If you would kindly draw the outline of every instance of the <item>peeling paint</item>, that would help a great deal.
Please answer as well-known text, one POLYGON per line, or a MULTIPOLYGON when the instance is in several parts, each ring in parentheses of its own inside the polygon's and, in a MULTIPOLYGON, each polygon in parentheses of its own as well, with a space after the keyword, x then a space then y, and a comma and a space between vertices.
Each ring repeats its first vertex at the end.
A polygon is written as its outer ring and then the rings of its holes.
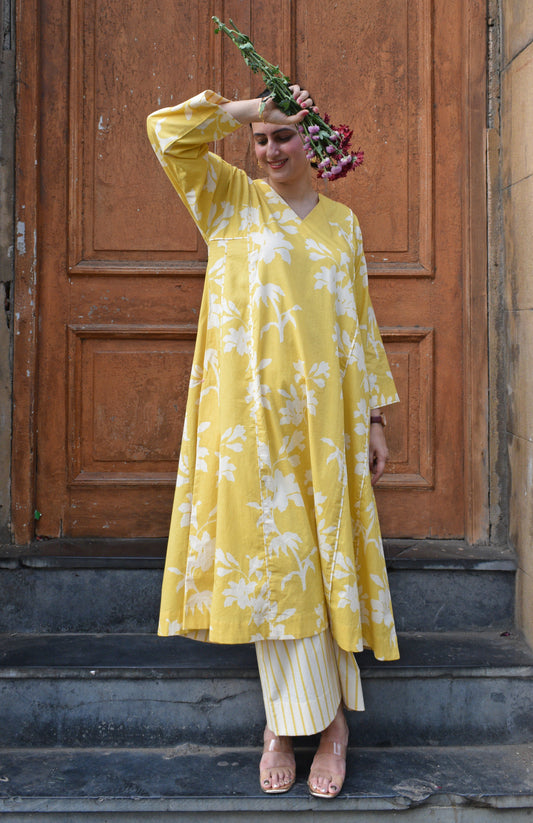
POLYGON ((17 252, 21 255, 26 255, 25 231, 26 229, 24 221, 18 221, 16 231, 17 238, 16 242, 17 252))

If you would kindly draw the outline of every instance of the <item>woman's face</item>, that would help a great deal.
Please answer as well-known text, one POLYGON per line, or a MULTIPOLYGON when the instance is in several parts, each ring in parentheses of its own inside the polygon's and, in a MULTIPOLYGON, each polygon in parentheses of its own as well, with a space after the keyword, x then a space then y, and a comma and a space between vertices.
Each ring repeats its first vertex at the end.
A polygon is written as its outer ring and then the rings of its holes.
POLYGON ((255 153, 259 164, 266 169, 268 179, 271 184, 287 184, 298 182, 304 176, 308 176, 310 167, 305 151, 301 137, 294 126, 282 126, 273 124, 256 122, 252 124, 255 153))

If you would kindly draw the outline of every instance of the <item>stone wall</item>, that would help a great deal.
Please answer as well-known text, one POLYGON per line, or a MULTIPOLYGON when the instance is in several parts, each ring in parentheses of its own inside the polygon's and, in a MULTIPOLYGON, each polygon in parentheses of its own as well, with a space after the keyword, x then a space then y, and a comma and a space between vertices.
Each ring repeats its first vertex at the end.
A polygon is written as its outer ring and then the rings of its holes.
POLYGON ((14 46, 13 27, 14 3, 9 0, 2 0, 0 7, 2 22, 0 49, 0 543, 10 542, 10 492, 11 438, 12 334, 11 312, 13 288, 13 202, 14 180, 14 46))
POLYGON ((533 0, 503 0, 502 5, 502 186, 505 252, 506 291, 505 308, 507 334, 508 398, 507 434, 509 457, 509 538, 517 552, 519 568, 517 582, 518 604, 518 621, 533 645, 533 248, 532 244, 533 226, 533 0))

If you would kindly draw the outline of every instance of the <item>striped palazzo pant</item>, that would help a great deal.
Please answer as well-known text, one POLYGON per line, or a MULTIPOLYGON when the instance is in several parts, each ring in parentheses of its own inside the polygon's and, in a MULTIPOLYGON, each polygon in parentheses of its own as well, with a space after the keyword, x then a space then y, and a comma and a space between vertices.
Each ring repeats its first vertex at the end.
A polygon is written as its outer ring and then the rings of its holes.
POLYGON ((345 708, 358 711, 364 710, 360 672, 353 653, 340 649, 328 629, 318 635, 295 640, 263 640, 255 643, 268 728, 278 736, 310 735, 322 731, 332 722, 342 700, 345 708))

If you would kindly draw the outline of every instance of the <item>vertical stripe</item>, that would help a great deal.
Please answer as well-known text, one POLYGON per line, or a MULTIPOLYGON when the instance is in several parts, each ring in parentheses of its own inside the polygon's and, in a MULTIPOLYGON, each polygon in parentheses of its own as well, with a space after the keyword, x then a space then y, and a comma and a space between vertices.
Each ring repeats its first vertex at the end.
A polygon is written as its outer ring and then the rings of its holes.
POLYGON ((359 669, 352 653, 339 648, 328 629, 318 635, 295 640, 269 640, 255 642, 268 727, 277 735, 307 735, 322 731, 331 723, 342 700, 346 708, 353 710, 365 710, 359 669))
POLYGON ((325 724, 324 728, 331 722, 331 718, 335 716, 340 700, 340 693, 337 674, 334 670, 334 661, 331 656, 330 651, 330 633, 329 630, 320 634, 312 644, 318 651, 318 662, 321 670, 321 674, 325 684, 324 695, 324 700, 327 707, 328 723, 325 724))
MULTIPOLYGON (((318 690, 324 694, 325 694, 323 683, 323 678, 322 673, 317 665, 317 659, 315 654, 314 659, 314 666, 307 653, 314 650, 314 645, 309 644, 309 649, 307 644, 302 644, 302 651, 305 656, 306 671, 313 671, 313 684, 315 691, 318 690)), ((317 706, 320 716, 320 723, 322 726, 325 720, 320 701, 318 701, 317 706)), ((327 707, 325 707, 325 708, 327 712, 327 707)))
MULTIPOLYGON (((283 725, 287 727, 290 725, 289 719, 285 713, 285 707, 284 703, 281 699, 281 697, 285 692, 284 686, 280 687, 276 677, 279 667, 274 665, 272 654, 276 651, 275 644, 269 644, 265 643, 264 646, 268 656, 268 670, 275 685, 275 689, 273 693, 273 700, 275 700, 280 708, 283 725)), ((290 704, 287 709, 291 709, 290 704)))
POLYGON ((302 728, 306 727, 305 721, 302 712, 302 706, 305 705, 302 696, 301 691, 298 687, 294 672, 294 666, 298 664, 298 652, 291 654, 284 643, 285 660, 287 661, 287 667, 285 671, 287 688, 286 693, 294 698, 291 702, 291 707, 297 711, 298 715, 298 721, 295 720, 295 727, 302 728))

